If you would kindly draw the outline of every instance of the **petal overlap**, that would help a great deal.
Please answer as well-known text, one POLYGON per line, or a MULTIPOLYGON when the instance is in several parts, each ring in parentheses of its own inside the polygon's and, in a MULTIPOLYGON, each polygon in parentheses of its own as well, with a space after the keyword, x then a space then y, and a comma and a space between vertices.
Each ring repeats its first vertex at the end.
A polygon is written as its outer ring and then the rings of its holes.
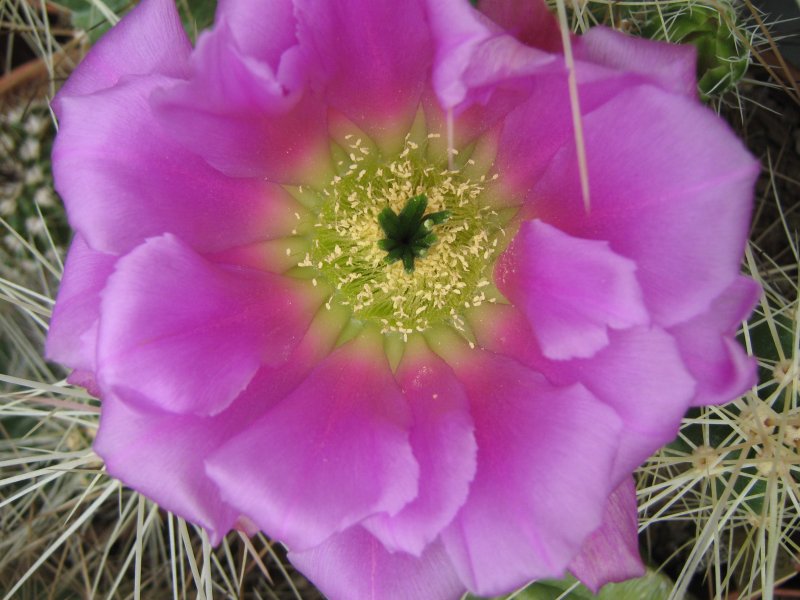
POLYGON ((676 339, 687 368, 699 382, 693 401, 694 405, 718 404, 746 392, 757 381, 756 366, 743 349, 733 338, 739 324, 748 317, 761 294, 760 286, 754 281, 741 276, 713 301, 708 311, 670 329, 676 339))
POLYGON ((585 585, 595 593, 606 583, 620 581, 645 575, 645 568, 639 555, 637 528, 638 527, 635 483, 630 476, 610 495, 603 519, 602 525, 592 533, 582 547, 580 554, 575 557, 570 564, 569 569, 585 585))
POLYGON ((539 72, 548 67, 556 67, 558 62, 555 55, 523 44, 510 34, 503 33, 494 23, 468 4, 457 0, 428 1, 427 8, 437 46, 437 58, 433 74, 433 85, 444 108, 461 110, 479 102, 484 105, 500 83, 508 83, 511 79, 523 84, 525 75, 539 72))
POLYGON ((295 349, 290 360, 278 367, 262 367, 232 405, 215 415, 178 414, 150 406, 144 406, 124 390, 103 396, 103 412, 94 449, 104 459, 108 472, 183 518, 201 524, 209 530, 213 544, 218 543, 239 518, 240 514, 233 504, 224 500, 220 489, 206 473, 206 460, 216 451, 292 392, 304 379, 333 349, 342 324, 340 316, 324 314, 317 317, 295 349))
POLYGON ((83 96, 113 87, 122 80, 133 75, 157 75, 171 77, 182 77, 187 71, 191 44, 184 30, 175 4, 170 0, 152 0, 140 4, 93 47, 92 51, 81 63, 61 89, 53 104, 59 119, 63 118, 60 112, 61 99, 71 96, 83 96))
POLYGON ((560 576, 585 538, 601 524, 603 504, 610 491, 609 480, 621 430, 620 419, 580 385, 557 388, 550 385, 541 376, 511 360, 487 354, 460 360, 455 369, 470 400, 478 450, 477 472, 466 503, 442 536, 457 571, 470 590, 483 595, 490 595, 522 585, 531 579, 560 576))
POLYGON ((244 0, 220 0, 217 4, 216 20, 226 22, 238 48, 247 56, 267 64, 276 70, 285 52, 297 44, 293 0, 277 0, 267 3, 244 0))
POLYGON ((100 316, 100 296, 117 260, 115 256, 92 250, 78 234, 73 241, 68 254, 56 304, 51 319, 46 348, 47 357, 81 371, 93 373, 96 369, 95 361, 98 323, 100 316))
POLYGON ((230 419, 221 420, 197 415, 187 415, 142 409, 129 405, 112 394, 105 394, 101 422, 94 449, 104 461, 108 472, 113 476, 125 480, 128 485, 155 500, 164 508, 204 527, 215 545, 232 528, 238 516, 238 512, 222 500, 217 486, 204 475, 203 460, 210 450, 215 449, 226 436, 222 423, 231 423, 230 419))
POLYGON ((374 513, 383 512, 395 514, 417 496, 419 469, 409 443, 410 412, 384 358, 375 355, 374 341, 361 339, 341 348, 321 363, 292 394, 208 459, 207 470, 223 491, 223 496, 267 532, 285 541, 292 550, 306 550, 374 513))
POLYGON ((224 19, 211 31, 201 35, 191 62, 191 74, 186 80, 155 93, 153 105, 156 117, 178 142, 188 149, 196 152, 216 168, 233 177, 265 177, 281 183, 319 183, 329 177, 326 107, 300 84, 305 77, 297 58, 298 51, 288 50, 283 56, 284 60, 273 69, 270 65, 246 55, 231 40, 233 35, 224 19))
POLYGON ((657 449, 675 438, 681 420, 696 394, 698 383, 687 368, 676 337, 658 327, 636 327, 623 331, 611 331, 609 345, 588 359, 554 360, 547 359, 531 340, 533 336, 524 314, 510 305, 499 311, 473 310, 468 321, 482 346, 497 353, 512 357, 540 373, 556 385, 563 386, 579 383, 584 386, 598 399, 614 410, 622 420, 625 433, 622 437, 610 479, 618 483, 657 449))
POLYGON ((648 323, 649 318, 642 300, 642 293, 636 278, 636 263, 611 251, 607 242, 572 237, 541 221, 525 221, 507 251, 499 258, 495 271, 495 279, 499 288, 526 316, 545 356, 552 359, 588 358, 609 344, 609 329, 624 329, 648 323))
POLYGON ((713 114, 684 97, 669 94, 652 86, 634 86, 583 117, 591 196, 591 211, 584 210, 574 144, 571 140, 557 152, 528 196, 531 213, 573 235, 609 240, 611 249, 635 262, 646 305, 654 321, 665 328, 705 311, 711 301, 739 275, 739 260, 745 244, 751 204, 743 199, 750 197, 759 166, 737 141, 713 145, 697 139, 696 131, 719 132, 719 140, 727 139, 727 128, 713 114), (644 145, 632 145, 631 140, 643 134, 650 142, 644 145), (623 122, 612 117, 619 114, 627 115, 623 122))
POLYGON ((659 448, 675 439, 681 419, 690 405, 698 385, 682 361, 676 340, 659 328, 638 327, 621 332, 613 332, 611 344, 590 360, 552 361, 537 366, 553 381, 562 384, 580 382, 598 398, 613 409, 623 421, 625 430, 615 462, 611 478, 614 483, 625 478, 659 448))
POLYGON ((428 600, 456 600, 463 595, 463 585, 456 574, 440 540, 429 545, 420 557, 398 552, 391 553, 375 538, 359 527, 354 527, 334 536, 319 546, 303 552, 290 552, 289 557, 293 564, 305 572, 329 597, 356 600, 401 600, 421 598, 428 600))
POLYGON ((169 232, 175 234, 200 251, 217 251, 287 233, 286 218, 291 215, 291 202, 283 189, 262 179, 235 179, 226 177, 203 160, 171 139, 157 122, 149 98, 155 90, 175 84, 177 80, 152 76, 127 79, 113 88, 84 97, 65 96, 61 101, 59 113, 61 128, 54 147, 54 176, 57 190, 64 197, 71 224, 93 249, 114 254, 128 252, 149 237, 169 232))
POLYGON ((364 521, 364 527, 381 540, 388 551, 403 551, 418 555, 437 537, 439 533, 453 518, 466 499, 476 468, 476 446, 467 398, 452 370, 417 338, 410 343, 395 376, 411 409, 413 420, 410 432, 410 442, 414 455, 420 466, 419 495, 394 516, 379 515, 364 521))
POLYGON ((431 62, 431 37, 425 22, 423 8, 418 0, 399 3, 374 2, 367 0, 317 2, 313 0, 294 0, 299 39, 309 64, 309 72, 313 84, 323 91, 329 105, 343 113, 385 150, 399 150, 405 133, 413 122, 431 62))
POLYGON ((98 347, 98 363, 101 386, 106 392, 135 391, 142 402, 176 413, 215 414, 227 407, 246 386, 262 365, 275 366, 285 363, 302 337, 321 302, 319 296, 303 289, 304 285, 269 273, 227 270, 209 263, 171 235, 149 240, 120 261, 104 292, 98 347), (143 382, 141 373, 149 373, 143 382))
POLYGON ((576 52, 577 58, 607 67, 612 70, 633 73, 660 85, 666 90, 694 98, 697 94, 696 71, 696 50, 694 46, 652 42, 624 34, 605 27, 594 27, 576 41, 576 52))

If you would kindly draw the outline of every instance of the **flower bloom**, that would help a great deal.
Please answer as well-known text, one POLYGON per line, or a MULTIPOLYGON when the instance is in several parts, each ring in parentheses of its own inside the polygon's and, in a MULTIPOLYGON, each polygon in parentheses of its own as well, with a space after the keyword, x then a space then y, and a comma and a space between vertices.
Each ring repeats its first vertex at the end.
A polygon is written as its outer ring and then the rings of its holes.
POLYGON ((52 164, 75 233, 48 338, 48 356, 74 369, 71 378, 103 399, 96 449, 111 474, 177 514, 206 528, 215 543, 244 519, 288 546, 291 561, 333 599, 456 599, 467 589, 484 596, 508 591, 530 580, 571 572, 592 588, 640 573, 632 470, 674 435, 687 407, 731 400, 754 382, 754 366, 733 338, 737 323, 748 315, 759 292, 755 283, 738 275, 758 166, 719 119, 696 101, 693 50, 636 40, 600 27, 573 41, 591 204, 585 207, 560 35, 544 6, 530 0, 442 0, 394 2, 371 0, 220 0, 215 26, 191 48, 171 0, 144 0, 88 54, 53 102, 61 124, 52 164))

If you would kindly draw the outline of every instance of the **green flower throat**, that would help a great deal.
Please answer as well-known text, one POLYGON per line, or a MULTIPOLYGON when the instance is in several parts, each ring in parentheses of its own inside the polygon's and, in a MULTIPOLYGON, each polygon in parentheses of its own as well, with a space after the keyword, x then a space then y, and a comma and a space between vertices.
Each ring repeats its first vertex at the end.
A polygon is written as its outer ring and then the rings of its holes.
POLYGON ((338 172, 326 187, 314 194, 314 221, 308 229, 308 247, 297 266, 308 271, 314 282, 321 279, 333 289, 325 307, 337 305, 349 308, 353 319, 364 323, 375 322, 383 333, 396 332, 404 336, 444 322, 465 331, 464 310, 488 302, 496 302, 500 295, 491 283, 494 260, 507 243, 503 225, 507 219, 487 202, 485 190, 489 181, 468 158, 459 169, 449 169, 446 160, 432 161, 426 146, 439 135, 429 133, 426 140, 415 142, 408 136, 402 152, 388 160, 376 149, 351 136, 346 136, 348 146, 337 161, 338 172))

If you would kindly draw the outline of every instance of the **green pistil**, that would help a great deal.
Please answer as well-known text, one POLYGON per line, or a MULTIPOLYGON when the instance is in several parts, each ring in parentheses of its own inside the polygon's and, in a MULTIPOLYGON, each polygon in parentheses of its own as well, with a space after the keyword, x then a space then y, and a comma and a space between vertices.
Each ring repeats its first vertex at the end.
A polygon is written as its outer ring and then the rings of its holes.
POLYGON ((411 197, 398 215, 389 207, 383 209, 378 216, 378 221, 386 236, 378 242, 379 247, 388 253, 385 259, 389 264, 401 260, 407 273, 413 272, 415 259, 424 257, 432 245, 437 241, 437 236, 432 231, 433 226, 443 223, 450 215, 448 211, 441 211, 425 215, 429 199, 424 195, 411 197))

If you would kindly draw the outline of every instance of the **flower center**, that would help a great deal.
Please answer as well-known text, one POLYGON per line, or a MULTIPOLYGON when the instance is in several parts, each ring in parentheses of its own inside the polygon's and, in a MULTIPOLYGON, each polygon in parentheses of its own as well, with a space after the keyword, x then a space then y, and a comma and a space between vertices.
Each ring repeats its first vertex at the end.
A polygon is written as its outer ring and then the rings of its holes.
POLYGON ((444 222, 450 216, 446 210, 430 214, 424 214, 428 203, 426 195, 419 195, 410 199, 399 214, 395 213, 391 207, 386 207, 379 213, 378 220, 386 236, 378 242, 379 247, 387 252, 386 261, 390 263, 401 260, 407 272, 413 272, 415 259, 424 257, 437 238, 432 232, 433 226, 444 222))
POLYGON ((486 176, 471 178, 427 157, 425 142, 417 143, 407 137, 404 149, 394 159, 388 160, 349 135, 347 156, 338 162, 338 174, 317 194, 316 219, 311 228, 310 244, 298 267, 313 269, 313 276, 324 279, 334 291, 325 307, 337 304, 349 307, 355 320, 376 323, 383 333, 396 332, 404 337, 442 323, 450 324, 463 332, 466 325, 461 315, 465 309, 500 298, 491 281, 494 260, 505 246, 504 218, 485 199, 486 176))

